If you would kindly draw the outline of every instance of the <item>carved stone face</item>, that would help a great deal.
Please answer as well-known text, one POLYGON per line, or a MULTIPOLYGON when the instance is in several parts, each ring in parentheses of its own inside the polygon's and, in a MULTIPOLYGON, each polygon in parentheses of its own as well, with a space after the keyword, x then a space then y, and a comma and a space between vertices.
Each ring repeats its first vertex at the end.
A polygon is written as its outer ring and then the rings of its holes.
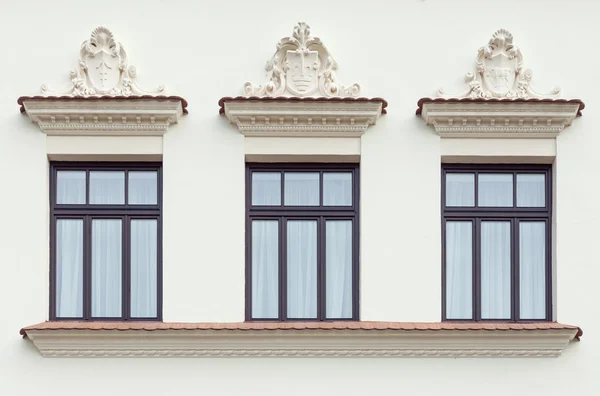
POLYGON ((486 89, 495 95, 495 97, 505 97, 509 92, 513 90, 515 84, 517 63, 516 59, 511 59, 503 53, 498 53, 488 59, 484 59, 484 70, 482 78, 486 89))
POLYGON ((317 51, 287 51, 287 60, 289 67, 287 74, 287 85, 289 90, 296 95, 309 95, 317 90, 318 86, 317 72, 319 63, 317 51))

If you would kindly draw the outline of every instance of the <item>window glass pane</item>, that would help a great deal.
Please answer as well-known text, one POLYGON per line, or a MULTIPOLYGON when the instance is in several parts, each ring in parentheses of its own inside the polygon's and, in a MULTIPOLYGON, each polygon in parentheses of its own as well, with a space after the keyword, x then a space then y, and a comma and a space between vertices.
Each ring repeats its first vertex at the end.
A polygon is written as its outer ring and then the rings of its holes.
POLYGON ((328 220, 326 223, 326 314, 327 318, 352 318, 352 220, 328 220))
POLYGON ((510 319, 511 313, 511 222, 482 221, 481 226, 481 315, 482 319, 510 319))
POLYGON ((157 171, 131 171, 127 173, 129 178, 128 189, 128 203, 134 205, 140 204, 151 205, 157 205, 157 193, 158 189, 157 184, 157 171))
POLYGON ((299 173, 285 172, 285 196, 284 201, 286 206, 319 206, 319 173, 299 173))
POLYGON ((545 207, 545 174, 517 174, 517 207, 545 207))
POLYGON ((83 309, 83 219, 58 219, 56 222, 56 316, 66 318, 81 318, 83 309))
POLYGON ((121 316, 122 273, 122 227, 120 219, 93 219, 92 225, 92 317, 117 317, 121 316))
POLYGON ((460 221, 448 221, 446 224, 446 269, 446 319, 472 319, 472 297, 473 293, 472 286, 472 222, 460 221))
POLYGON ((91 204, 124 204, 124 184, 125 176, 123 171, 90 171, 90 195, 89 199, 91 204))
POLYGON ((463 174, 457 173, 448 173, 446 176, 446 206, 451 207, 473 207, 475 204, 474 174, 468 173, 463 174))
POLYGON ((130 308, 132 317, 143 318, 152 318, 157 316, 157 261, 158 257, 157 250, 157 219, 136 219, 131 221, 131 245, 130 249, 131 271, 131 304, 130 308))
POLYGON ((252 226, 252 317, 259 319, 270 319, 279 317, 278 292, 279 237, 279 224, 277 220, 253 220, 252 226))
POLYGON ((341 173, 325 172, 323 175, 323 206, 352 206, 352 173, 348 172, 341 173))
POLYGON ((287 222, 287 318, 316 318, 317 314, 317 221, 291 220, 287 222))
POLYGON ((281 173, 277 172, 252 172, 252 205, 261 206, 281 206, 281 173))
POLYGON ((546 222, 520 222, 519 227, 519 249, 520 293, 520 319, 546 319, 546 222))
POLYGON ((57 204, 86 204, 86 171, 57 171, 57 184, 56 188, 57 190, 56 195, 57 204))
POLYGON ((483 207, 513 207, 513 178, 512 174, 478 174, 478 206, 483 207))

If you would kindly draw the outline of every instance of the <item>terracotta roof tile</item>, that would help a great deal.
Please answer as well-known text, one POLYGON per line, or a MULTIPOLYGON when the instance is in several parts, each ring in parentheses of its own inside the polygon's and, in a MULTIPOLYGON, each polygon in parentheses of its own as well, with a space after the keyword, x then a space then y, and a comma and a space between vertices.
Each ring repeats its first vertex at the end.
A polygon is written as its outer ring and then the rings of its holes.
POLYGON ((219 110, 219 114, 224 114, 224 106, 225 102, 238 101, 265 101, 263 102, 276 101, 301 102, 378 102, 382 103, 382 114, 386 114, 387 110, 388 102, 382 98, 362 98, 346 97, 342 98, 338 97, 276 97, 238 96, 236 97, 224 97, 220 99, 218 103, 220 108, 219 110))
POLYGON ((580 338, 583 333, 580 327, 551 322, 511 323, 485 322, 381 322, 367 321, 363 322, 351 321, 323 322, 248 322, 226 323, 177 323, 155 322, 111 322, 89 321, 49 321, 22 328, 19 333, 26 338, 29 330, 110 330, 125 331, 130 330, 153 331, 176 330, 227 330, 250 331, 291 330, 366 330, 379 331, 383 330, 392 331, 441 331, 445 330, 470 331, 520 331, 543 330, 577 330, 576 339, 580 338))
POLYGON ((493 98, 422 98, 418 101, 417 106, 416 115, 420 115, 422 113, 423 103, 438 103, 442 102, 447 103, 465 102, 478 103, 484 103, 489 102, 494 103, 498 102, 503 103, 522 103, 526 102, 531 103, 531 102, 550 103, 578 103, 579 105, 577 116, 581 116, 585 105, 581 100, 577 99, 568 100, 564 99, 553 99, 545 98, 543 99, 533 98, 505 99, 493 98))
POLYGON ((114 100, 126 100, 130 99, 141 100, 155 100, 159 101, 170 100, 176 100, 181 101, 183 112, 183 114, 189 114, 187 109, 188 103, 184 98, 177 96, 168 96, 160 95, 156 96, 150 95, 141 95, 119 96, 104 95, 102 96, 78 97, 74 96, 40 96, 23 96, 18 98, 17 102, 20 106, 20 113, 26 113, 23 103, 24 100, 34 100, 38 101, 49 100, 82 100, 91 101, 114 100))

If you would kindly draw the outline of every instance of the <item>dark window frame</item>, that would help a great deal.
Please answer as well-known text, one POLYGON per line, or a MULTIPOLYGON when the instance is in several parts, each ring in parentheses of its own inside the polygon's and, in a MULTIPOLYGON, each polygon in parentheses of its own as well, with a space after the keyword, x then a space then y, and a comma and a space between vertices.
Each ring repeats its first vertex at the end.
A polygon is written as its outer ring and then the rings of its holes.
POLYGON ((552 164, 442 164, 441 169, 442 259, 442 321, 463 322, 545 322, 552 321, 553 313, 552 241, 552 209, 553 205, 552 182, 552 164), (481 319, 481 239, 480 234, 482 221, 502 220, 511 222, 511 319, 481 319), (473 239, 472 248, 473 266, 472 271, 473 292, 472 297, 472 319, 460 319, 446 318, 446 222, 450 221, 473 221, 472 235, 473 239), (528 221, 546 221, 545 250, 546 263, 545 270, 545 300, 546 304, 545 319, 520 319, 519 248, 519 223, 528 221), (513 174, 513 207, 478 207, 478 174, 495 174, 513 174), (446 207, 446 177, 447 173, 474 173, 474 207, 446 207), (545 207, 517 207, 517 183, 516 174, 545 174, 545 207))
POLYGON ((360 260, 359 249, 359 236, 360 224, 359 211, 360 171, 358 163, 246 163, 246 226, 245 305, 245 321, 355 321, 359 320, 359 264, 360 260), (287 231, 286 225, 288 220, 317 220, 317 318, 287 318, 287 257, 285 248, 287 231), (350 318, 326 318, 325 237, 325 222, 329 220, 352 220, 352 314, 350 318), (278 318, 252 318, 252 223, 254 219, 267 220, 277 220, 279 227, 278 296, 278 318), (284 206, 284 176, 285 172, 299 173, 304 172, 320 172, 320 187, 319 206, 284 206), (281 174, 281 201, 279 206, 252 206, 252 172, 277 172, 281 174), (323 174, 329 172, 352 173, 352 206, 323 206, 323 174))
POLYGON ((66 162, 52 161, 50 165, 50 292, 49 316, 52 321, 74 320, 95 321, 162 321, 163 313, 162 307, 163 291, 162 210, 163 206, 162 195, 163 188, 162 169, 162 163, 158 162, 66 162), (120 317, 92 317, 91 313, 92 301, 91 285, 92 280, 91 271, 91 229, 92 219, 120 219, 122 223, 122 304, 120 317), (58 219, 83 219, 83 304, 82 317, 57 317, 56 312, 57 285, 56 272, 56 258, 57 254, 56 243, 56 225, 58 219), (131 301, 131 287, 130 228, 131 220, 138 219, 157 219, 157 317, 131 317, 130 313, 131 301), (125 204, 89 204, 90 171, 125 171, 124 192, 125 204), (149 205, 135 204, 131 206, 128 202, 128 171, 157 171, 157 204, 149 205), (86 171, 86 204, 57 204, 57 171, 86 171))

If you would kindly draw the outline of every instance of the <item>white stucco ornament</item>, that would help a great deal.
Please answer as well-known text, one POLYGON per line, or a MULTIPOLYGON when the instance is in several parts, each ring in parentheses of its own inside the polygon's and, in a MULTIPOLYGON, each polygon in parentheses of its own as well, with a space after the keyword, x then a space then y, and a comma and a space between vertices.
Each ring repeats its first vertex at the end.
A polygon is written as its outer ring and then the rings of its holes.
POLYGON ((469 86, 467 91, 457 95, 448 95, 442 89, 438 89, 438 96, 444 98, 505 98, 509 99, 526 98, 556 98, 560 93, 560 88, 554 88, 550 93, 544 94, 534 91, 531 86, 532 70, 523 68, 523 57, 519 48, 513 44, 513 35, 503 28, 494 33, 487 45, 479 49, 476 61, 476 71, 467 73, 464 80, 469 86))
POLYGON ((360 87, 357 83, 346 86, 339 84, 336 79, 335 72, 337 68, 337 64, 328 50, 319 38, 310 36, 310 28, 305 22, 299 22, 294 28, 292 37, 282 38, 277 45, 276 52, 266 65, 269 81, 264 85, 254 85, 250 82, 244 83, 244 93, 249 96, 267 96, 271 97, 282 96, 308 97, 312 96, 333 97, 357 97, 360 93, 360 87))
POLYGON ((112 32, 105 27, 100 26, 93 30, 89 39, 83 42, 80 50, 78 67, 70 72, 71 84, 67 89, 56 91, 52 90, 46 85, 42 85, 42 92, 49 95, 64 95, 83 96, 106 95, 156 95, 164 93, 166 87, 160 86, 156 91, 144 91, 136 84, 136 67, 128 64, 127 55, 124 46, 116 40, 112 32))

